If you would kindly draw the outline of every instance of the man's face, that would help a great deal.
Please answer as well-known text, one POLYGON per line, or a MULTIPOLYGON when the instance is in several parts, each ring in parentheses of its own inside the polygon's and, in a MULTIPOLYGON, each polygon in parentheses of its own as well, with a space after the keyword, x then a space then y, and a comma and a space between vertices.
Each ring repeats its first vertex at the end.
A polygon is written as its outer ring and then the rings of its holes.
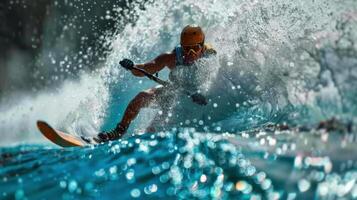
POLYGON ((182 46, 183 50, 184 62, 188 64, 191 64, 201 57, 203 53, 203 46, 202 44, 198 44, 196 45, 182 46))

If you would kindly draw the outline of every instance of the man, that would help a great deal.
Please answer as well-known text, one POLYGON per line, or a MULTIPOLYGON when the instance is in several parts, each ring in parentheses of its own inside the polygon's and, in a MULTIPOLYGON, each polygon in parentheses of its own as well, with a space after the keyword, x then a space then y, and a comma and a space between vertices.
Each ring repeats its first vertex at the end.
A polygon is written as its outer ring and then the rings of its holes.
MULTIPOLYGON (((147 63, 143 64, 134 65, 132 61, 128 59, 124 59, 119 63, 125 68, 131 70, 132 74, 140 77, 145 75, 142 72, 132 68, 140 68, 151 74, 154 74, 160 71, 166 67, 170 70, 170 80, 175 86, 175 81, 181 78, 173 74, 175 70, 193 65, 197 59, 217 53, 214 49, 205 44, 205 34, 199 26, 192 25, 188 25, 181 31, 180 45, 175 48, 172 52, 161 54, 153 60, 147 63)), ((132 99, 125 111, 123 118, 117 125, 115 129, 105 132, 99 133, 95 141, 102 142, 118 139, 124 135, 131 122, 139 113, 141 108, 146 107, 160 98, 168 87, 155 87, 141 92, 132 99)), ((170 88, 171 91, 174 88, 170 88)))

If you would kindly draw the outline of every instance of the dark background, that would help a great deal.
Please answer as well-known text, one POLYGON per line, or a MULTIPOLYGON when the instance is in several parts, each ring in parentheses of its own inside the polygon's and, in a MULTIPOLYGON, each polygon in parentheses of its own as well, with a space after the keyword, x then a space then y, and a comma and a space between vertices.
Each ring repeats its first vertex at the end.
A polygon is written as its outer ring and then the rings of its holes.
POLYGON ((117 1, 111 0, 107 1, 99 0, 63 0, 59 1, 49 0, 1 0, 0 6, 0 103, 11 100, 10 97, 16 94, 25 94, 30 95, 42 90, 50 88, 60 84, 64 79, 76 79, 81 71, 92 71, 100 67, 102 62, 105 58, 106 53, 109 49, 109 45, 106 45, 107 38, 115 34, 127 23, 135 22, 135 15, 125 15, 126 11, 131 9, 132 0, 127 5, 124 0, 117 1))

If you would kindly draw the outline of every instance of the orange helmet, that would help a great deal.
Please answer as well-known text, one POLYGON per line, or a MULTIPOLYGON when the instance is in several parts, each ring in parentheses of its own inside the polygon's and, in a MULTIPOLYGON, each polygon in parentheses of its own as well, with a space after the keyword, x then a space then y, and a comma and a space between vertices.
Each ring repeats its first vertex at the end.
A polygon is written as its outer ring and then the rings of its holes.
POLYGON ((202 31, 201 27, 194 25, 188 25, 182 30, 181 34, 181 38, 180 40, 181 46, 188 46, 200 44, 204 44, 205 36, 203 31, 202 31))

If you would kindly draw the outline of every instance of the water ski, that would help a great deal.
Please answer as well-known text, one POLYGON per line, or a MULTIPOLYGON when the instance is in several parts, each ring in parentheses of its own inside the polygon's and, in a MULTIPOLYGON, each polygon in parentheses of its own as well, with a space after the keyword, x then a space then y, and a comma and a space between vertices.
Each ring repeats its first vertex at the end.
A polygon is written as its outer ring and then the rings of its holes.
POLYGON ((96 142, 83 137, 79 137, 57 130, 53 128, 47 123, 43 121, 37 121, 37 126, 41 133, 48 139, 52 142, 62 147, 74 147, 78 146, 82 147, 91 144, 95 144, 96 142))

